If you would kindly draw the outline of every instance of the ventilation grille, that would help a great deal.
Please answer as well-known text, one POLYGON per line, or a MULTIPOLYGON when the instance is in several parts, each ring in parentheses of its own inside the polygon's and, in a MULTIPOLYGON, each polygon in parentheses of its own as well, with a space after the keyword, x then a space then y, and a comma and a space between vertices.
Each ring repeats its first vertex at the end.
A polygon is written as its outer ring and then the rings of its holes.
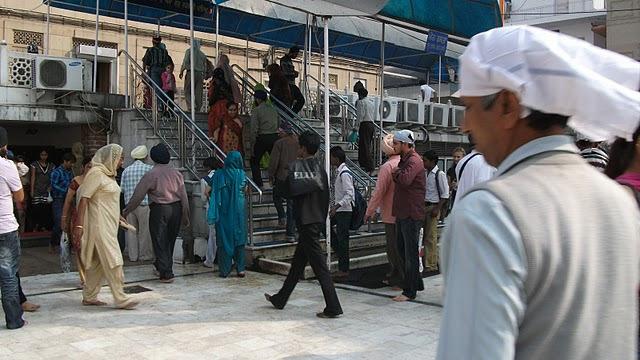
POLYGON ((33 64, 33 59, 29 58, 11 57, 9 59, 9 84, 13 86, 32 88, 33 64))
POLYGON ((64 87, 67 83, 67 77, 66 64, 59 60, 48 60, 44 60, 40 63, 40 67, 38 73, 41 84, 47 87, 55 88, 59 88, 64 87))
POLYGON ((35 45, 42 49, 43 46, 43 33, 27 31, 19 30, 14 30, 13 35, 14 44, 29 45, 35 45))

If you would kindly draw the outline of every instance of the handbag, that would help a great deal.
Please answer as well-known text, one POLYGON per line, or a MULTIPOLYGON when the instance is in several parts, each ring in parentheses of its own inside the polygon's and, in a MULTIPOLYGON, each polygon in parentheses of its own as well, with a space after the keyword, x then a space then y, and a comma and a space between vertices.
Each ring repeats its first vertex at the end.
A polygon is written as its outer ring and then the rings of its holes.
POLYGON ((312 158, 313 159, 300 160, 296 160, 289 165, 289 173, 288 177, 289 193, 291 197, 301 196, 309 193, 325 191, 327 188, 327 182, 324 171, 317 160, 312 158))

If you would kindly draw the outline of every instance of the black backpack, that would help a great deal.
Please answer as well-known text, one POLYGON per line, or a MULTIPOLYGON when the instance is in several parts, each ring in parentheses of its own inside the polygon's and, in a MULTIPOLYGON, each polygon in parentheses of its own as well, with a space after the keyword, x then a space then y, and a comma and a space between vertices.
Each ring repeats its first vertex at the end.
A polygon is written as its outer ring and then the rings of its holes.
MULTIPOLYGON (((367 203, 359 190, 354 186, 354 201, 352 204, 352 214, 351 219, 350 230, 357 230, 364 225, 364 221, 367 205, 367 203)), ((349 174, 353 180, 353 175, 350 170, 344 170, 338 175, 341 176, 345 173, 349 174)))

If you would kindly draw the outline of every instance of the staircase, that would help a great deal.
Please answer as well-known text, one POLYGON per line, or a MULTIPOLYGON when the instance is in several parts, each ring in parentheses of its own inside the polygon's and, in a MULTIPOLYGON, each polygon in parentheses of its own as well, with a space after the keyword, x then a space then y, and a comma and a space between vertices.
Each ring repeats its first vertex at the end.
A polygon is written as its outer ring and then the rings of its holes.
MULTIPOLYGON (((193 254, 193 243, 198 248, 202 241, 206 242, 207 228, 200 193, 199 179, 205 173, 200 164, 206 158, 212 155, 222 160, 227 156, 207 137, 207 113, 197 113, 194 121, 167 97, 149 78, 138 64, 129 57, 131 65, 131 105, 137 113, 130 125, 135 132, 138 141, 144 139, 148 147, 163 142, 170 147, 172 155, 172 165, 182 171, 190 198, 192 214, 192 228, 182 235, 187 245, 183 247, 187 255, 193 254), (158 111, 159 108, 167 108, 165 112, 158 111)), ((259 190, 251 180, 251 172, 247 165, 246 172, 250 194, 247 198, 249 239, 246 248, 247 262, 264 271, 286 274, 295 249, 295 244, 286 241, 284 228, 279 230, 277 213, 272 201, 272 192, 265 173, 263 173, 265 188, 259 190)), ((385 248, 384 228, 381 223, 370 223, 351 233, 350 245, 351 268, 354 269, 387 263, 385 248)), ((344 140, 339 126, 332 126, 330 134, 332 146, 339 145, 345 149, 348 157, 347 164, 354 173, 355 183, 365 198, 369 198, 376 182, 355 163, 358 151, 350 148, 344 140)), ((324 134, 324 121, 316 118, 303 118, 293 114, 279 114, 290 121, 297 133, 309 130, 324 134)), ((238 67, 234 65, 234 71, 243 89, 245 105, 249 104, 256 81, 238 67)), ((337 269, 337 262, 333 262, 332 267, 337 269)), ((120 55, 130 56, 121 50, 120 55)))

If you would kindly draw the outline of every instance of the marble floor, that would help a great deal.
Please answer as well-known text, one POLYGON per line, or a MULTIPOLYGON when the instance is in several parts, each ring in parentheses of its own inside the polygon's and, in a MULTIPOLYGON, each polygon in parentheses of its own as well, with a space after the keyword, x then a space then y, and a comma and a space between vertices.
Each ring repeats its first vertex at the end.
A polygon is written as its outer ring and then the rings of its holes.
MULTIPOLYGON (((39 275, 22 278, 23 286, 30 301, 43 305, 38 312, 25 314, 28 325, 19 330, 0 329, 0 358, 13 359, 259 359, 431 359, 435 357, 438 337, 438 327, 442 311, 440 298, 442 281, 439 276, 425 279, 426 291, 420 292, 416 302, 396 303, 389 298, 398 293, 387 289, 374 290, 340 285, 337 291, 345 313, 340 319, 319 319, 315 315, 324 305, 319 285, 313 280, 300 282, 284 310, 275 310, 263 298, 263 292, 276 292, 284 280, 282 276, 248 272, 245 279, 234 277, 222 279, 208 269, 197 265, 175 265, 176 281, 172 284, 163 284, 155 280, 150 265, 125 267, 127 286, 137 285, 152 290, 133 295, 142 303, 137 309, 130 311, 116 310, 109 307, 84 307, 80 305, 81 295, 77 273, 39 275)), ((103 287, 100 299, 112 302, 108 287, 103 287)))

